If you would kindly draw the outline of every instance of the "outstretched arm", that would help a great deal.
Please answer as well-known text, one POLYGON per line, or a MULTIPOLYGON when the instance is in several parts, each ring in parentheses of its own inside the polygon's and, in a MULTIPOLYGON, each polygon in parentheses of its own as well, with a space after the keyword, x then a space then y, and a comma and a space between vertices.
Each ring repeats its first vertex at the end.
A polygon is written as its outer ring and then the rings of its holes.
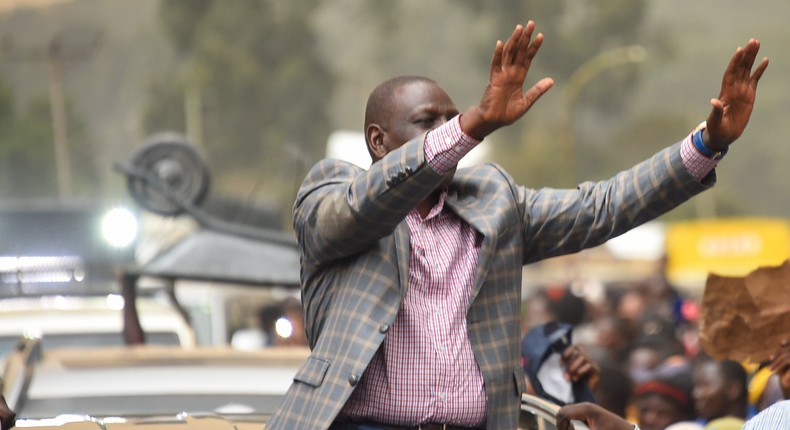
POLYGON ((702 133, 703 141, 707 147, 715 151, 723 151, 742 134, 749 121, 753 109, 758 83, 768 65, 768 59, 764 57, 753 73, 752 69, 760 47, 759 41, 751 38, 745 47, 738 47, 724 73, 719 97, 711 100, 712 110, 707 119, 707 129, 702 133))
POLYGON ((535 26, 534 21, 530 21, 524 26, 518 25, 504 45, 501 41, 497 41, 490 69, 489 83, 479 104, 468 109, 461 117, 461 129, 476 139, 480 140, 497 129, 513 123, 525 114, 537 100, 553 86, 553 79, 544 77, 524 93, 523 86, 532 61, 543 43, 543 35, 539 33, 532 39, 535 26))
POLYGON ((596 404, 586 402, 581 403, 572 404, 561 407, 557 413, 557 428, 560 430, 567 430, 570 428, 571 420, 578 420, 583 422, 592 430, 634 430, 634 425, 613 413, 596 404))

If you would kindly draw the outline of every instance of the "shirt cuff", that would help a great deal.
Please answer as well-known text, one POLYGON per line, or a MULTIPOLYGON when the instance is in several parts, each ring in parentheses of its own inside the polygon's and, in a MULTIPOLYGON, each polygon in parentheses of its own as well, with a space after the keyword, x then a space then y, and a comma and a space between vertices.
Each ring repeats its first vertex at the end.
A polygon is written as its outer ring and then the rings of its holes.
POLYGON ((695 147, 692 138, 693 134, 689 134, 683 141, 681 145, 681 158, 684 165, 693 178, 700 182, 716 167, 720 159, 715 159, 709 158, 700 153, 695 147))
POLYGON ((425 155, 427 163, 438 173, 443 174, 455 168, 460 160, 475 147, 481 142, 463 132, 460 125, 460 115, 456 115, 453 119, 428 132, 425 143, 425 155))

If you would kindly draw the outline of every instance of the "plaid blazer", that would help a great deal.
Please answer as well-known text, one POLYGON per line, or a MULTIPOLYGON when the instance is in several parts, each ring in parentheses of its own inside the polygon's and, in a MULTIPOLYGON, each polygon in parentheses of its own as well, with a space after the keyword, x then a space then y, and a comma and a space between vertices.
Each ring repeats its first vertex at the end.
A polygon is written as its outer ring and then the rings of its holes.
MULTIPOLYGON (((322 160, 310 170, 298 193, 294 207, 294 226, 301 253, 302 302, 305 308, 306 327, 312 354, 296 374, 283 402, 266 426, 267 430, 328 429, 353 390, 395 319, 408 285, 409 238, 404 216, 446 179, 425 163, 423 135, 403 145, 366 170, 339 160, 322 160)), ((532 189, 518 185, 505 170, 491 163, 457 171, 448 189, 447 206, 477 230, 480 241, 479 264, 467 316, 468 332, 475 356, 483 375, 488 402, 487 429, 516 429, 521 395, 525 389, 520 357, 520 325, 522 265, 549 257, 576 252, 601 243, 670 210, 715 183, 715 171, 699 183, 691 177, 681 160, 679 143, 606 181, 581 183, 576 190, 532 189)))

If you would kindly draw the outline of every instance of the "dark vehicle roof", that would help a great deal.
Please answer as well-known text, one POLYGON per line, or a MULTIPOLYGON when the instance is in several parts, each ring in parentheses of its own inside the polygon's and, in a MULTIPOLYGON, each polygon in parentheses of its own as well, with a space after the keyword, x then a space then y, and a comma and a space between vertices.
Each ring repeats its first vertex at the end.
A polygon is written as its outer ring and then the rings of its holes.
POLYGON ((295 242, 291 244, 264 241, 208 230, 199 230, 185 238, 147 263, 133 271, 140 276, 151 276, 172 279, 182 279, 215 282, 226 282, 243 284, 299 286, 300 261, 295 242))

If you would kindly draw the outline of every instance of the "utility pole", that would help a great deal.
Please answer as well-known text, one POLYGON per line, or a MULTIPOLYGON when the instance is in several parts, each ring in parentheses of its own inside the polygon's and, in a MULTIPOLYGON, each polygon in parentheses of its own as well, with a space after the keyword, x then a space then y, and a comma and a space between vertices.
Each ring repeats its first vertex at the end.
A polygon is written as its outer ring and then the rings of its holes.
POLYGON ((59 195, 61 199, 67 199, 73 195, 73 185, 68 135, 68 131, 63 84, 63 53, 61 36, 57 35, 50 42, 48 53, 50 101, 52 120, 54 149, 59 195))
POLYGON ((66 110, 66 99, 64 87, 64 66, 66 62, 87 60, 99 46, 101 41, 101 33, 97 34, 89 44, 66 50, 64 46, 62 34, 56 33, 52 38, 48 46, 44 49, 35 49, 15 50, 9 37, 3 37, 3 50, 11 53, 10 58, 18 62, 37 62, 46 61, 48 66, 49 84, 49 93, 53 133, 53 144, 59 195, 60 199, 67 199, 73 196, 73 185, 72 168, 70 156, 70 146, 68 136, 68 118, 66 110))

